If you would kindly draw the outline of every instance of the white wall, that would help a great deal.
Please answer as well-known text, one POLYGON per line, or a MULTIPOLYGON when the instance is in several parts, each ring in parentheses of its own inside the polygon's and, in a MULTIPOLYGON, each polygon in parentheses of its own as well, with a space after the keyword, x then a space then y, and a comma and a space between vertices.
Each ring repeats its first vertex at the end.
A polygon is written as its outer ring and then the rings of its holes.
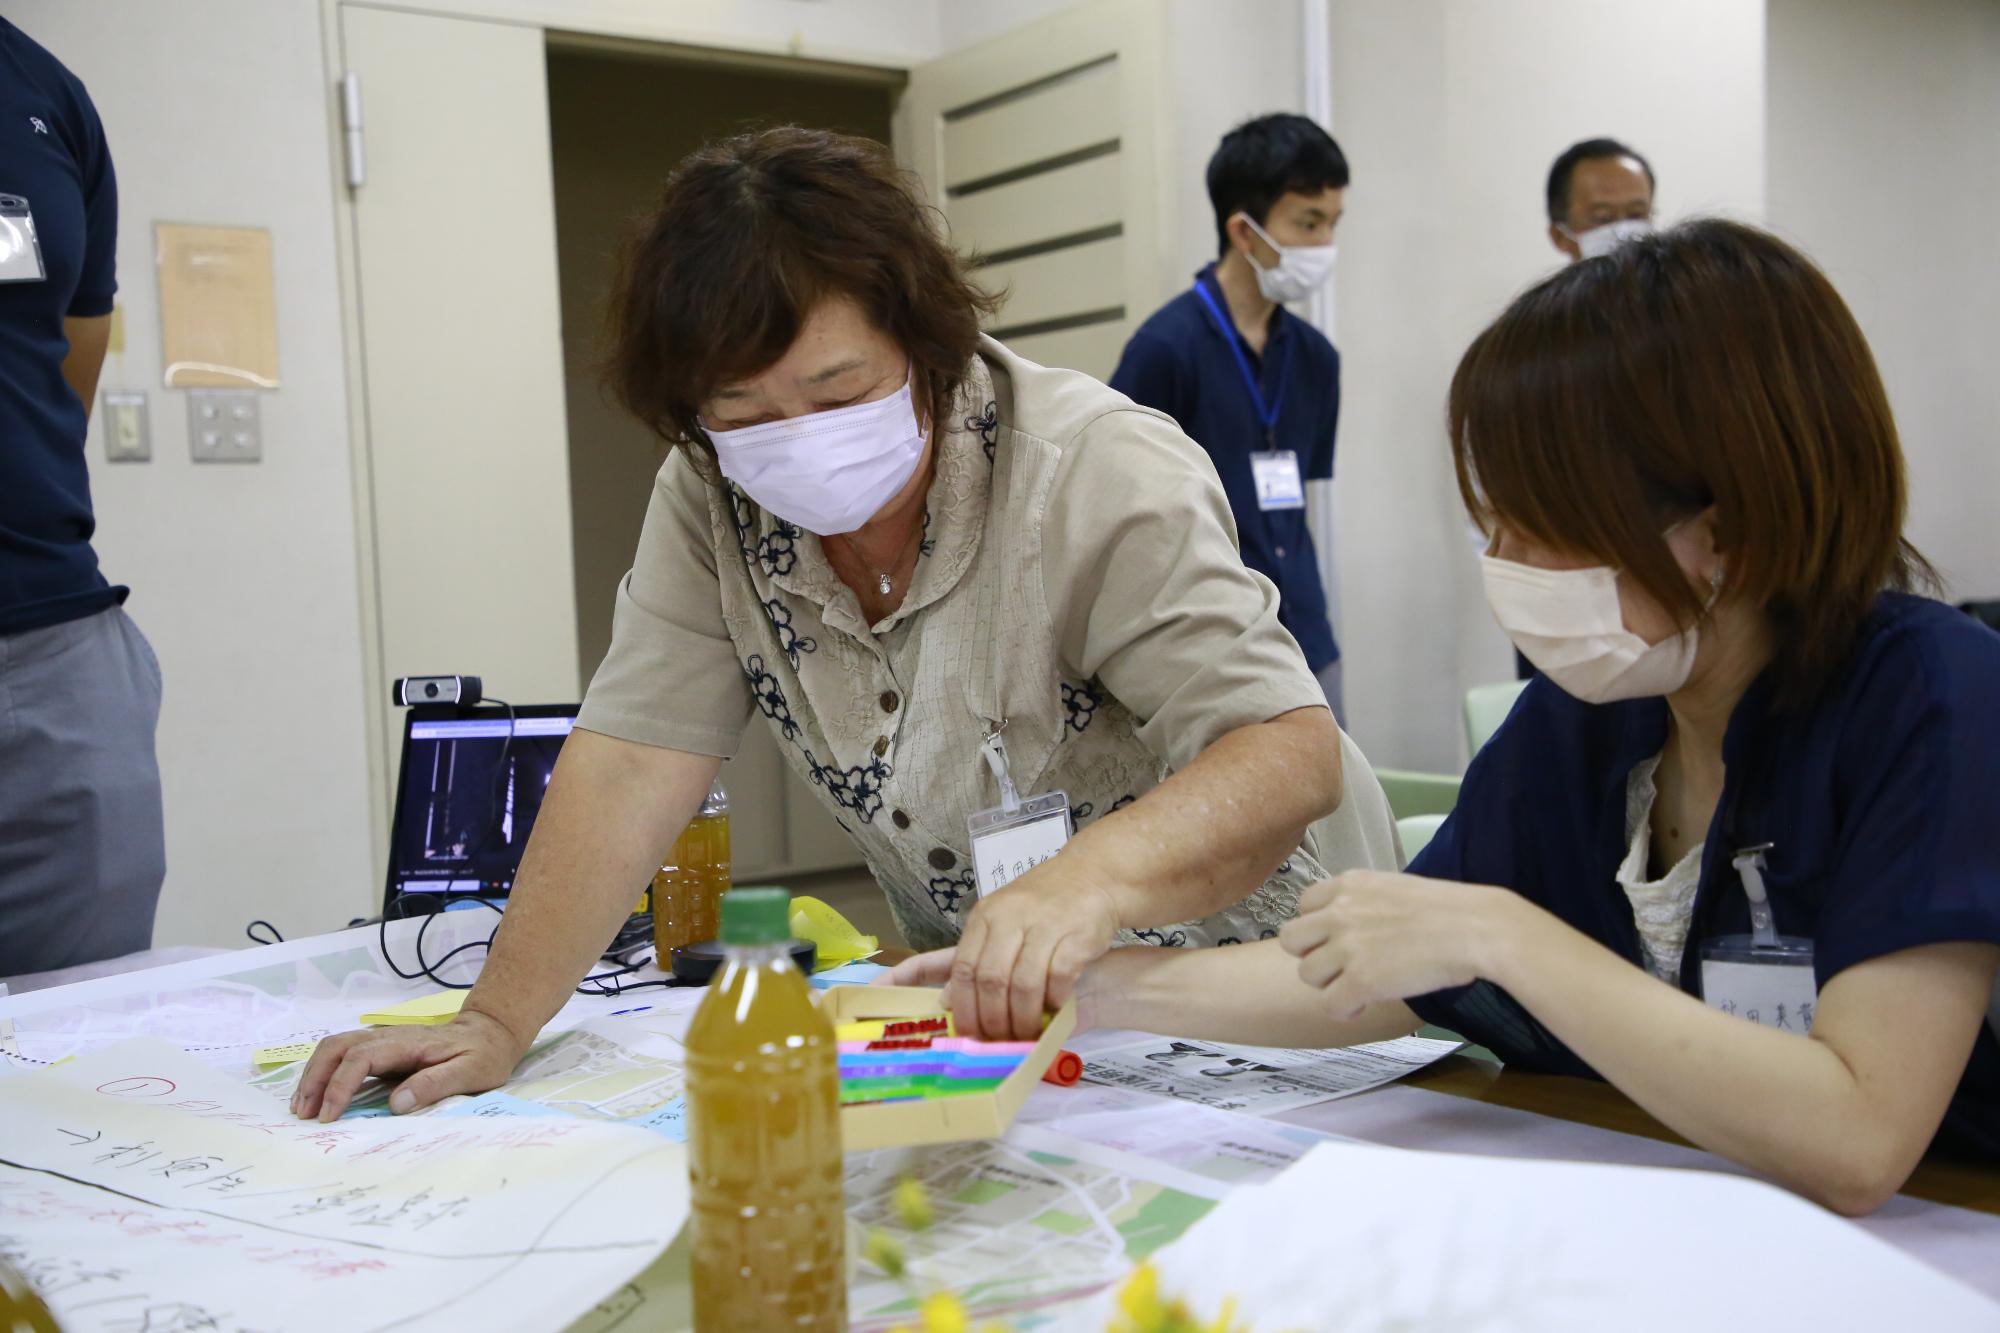
POLYGON ((1992 523, 2000 492, 2000 339, 2000 257, 1993 235, 2000 208, 2000 5, 1990 0, 1916 0, 1891 7, 1865 0, 1771 0, 1769 8, 1769 211, 1772 223, 1824 265, 1873 345, 1897 418, 1912 480, 1908 535, 1948 574, 1958 597, 2000 597, 2000 546, 1992 523))
POLYGON ((1235 0, 1221 5, 1205 0, 1169 0, 1169 85, 1173 107, 1173 173, 1162 185, 1174 224, 1169 234, 1175 239, 1166 256, 1168 291, 1184 291, 1195 271, 1218 256, 1213 214, 1204 183, 1207 163, 1223 135, 1243 121, 1264 113, 1302 110, 1302 62, 1297 51, 1301 20, 1299 0, 1235 0))
POLYGON ((246 920, 267 916, 288 934, 339 927, 380 890, 370 846, 353 503, 319 15, 312 4, 235 0, 164 4, 154 0, 11 0, 7 15, 84 79, 104 120, 122 195, 118 266, 128 350, 106 364, 104 387, 148 390, 155 460, 107 467, 95 423, 89 444, 103 569, 134 588, 128 608, 155 643, 166 681, 159 744, 167 819, 168 877, 157 929, 158 943, 240 944, 246 920), (151 227, 160 220, 270 227, 273 235, 281 388, 262 398, 265 461, 256 465, 192 465, 188 457, 185 392, 162 389, 151 227))
POLYGON ((1570 142, 1602 133, 1628 139, 1648 154, 1659 174, 1662 218, 1722 210, 1756 219, 1764 208, 1764 18, 1757 0, 1531 0, 1478 4, 1433 0, 1335 0, 1332 19, 1334 130, 1354 168, 1336 283, 1344 384, 1338 479, 1342 518, 1338 545, 1349 722, 1358 740, 1378 765, 1454 770, 1462 760, 1460 700, 1467 684, 1512 676, 1511 655, 1484 608, 1472 544, 1453 484, 1442 422, 1449 378, 1465 346, 1514 294, 1560 262, 1546 237, 1541 191, 1550 161, 1570 142))
POLYGON ((1047 15, 1074 7, 1076 0, 938 0, 938 54, 947 54, 964 48, 984 39, 1012 31, 1047 15))

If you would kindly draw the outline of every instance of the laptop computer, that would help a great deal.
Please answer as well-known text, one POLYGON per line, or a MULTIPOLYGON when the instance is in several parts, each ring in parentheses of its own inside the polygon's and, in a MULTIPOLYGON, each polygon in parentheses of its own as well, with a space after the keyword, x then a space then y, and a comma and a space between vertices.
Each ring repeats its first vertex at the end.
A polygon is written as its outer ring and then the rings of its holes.
POLYGON ((510 892, 560 749, 574 726, 579 704, 502 707, 422 706, 407 710, 389 842, 390 849, 383 907, 385 915, 407 915, 442 909, 454 903, 503 898, 510 892), (429 898, 396 903, 402 895, 435 895, 429 898))

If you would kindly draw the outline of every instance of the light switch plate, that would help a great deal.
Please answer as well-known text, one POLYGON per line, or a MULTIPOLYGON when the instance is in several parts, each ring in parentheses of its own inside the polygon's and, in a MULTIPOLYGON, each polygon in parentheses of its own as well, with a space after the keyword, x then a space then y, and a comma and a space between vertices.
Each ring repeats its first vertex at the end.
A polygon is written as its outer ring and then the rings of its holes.
POLYGON ((194 462, 255 463, 262 458, 259 395, 255 390, 220 389, 195 389, 188 392, 190 453, 194 462))
POLYGON ((108 462, 150 462, 152 457, 147 394, 141 391, 106 390, 102 395, 103 421, 106 456, 108 462))

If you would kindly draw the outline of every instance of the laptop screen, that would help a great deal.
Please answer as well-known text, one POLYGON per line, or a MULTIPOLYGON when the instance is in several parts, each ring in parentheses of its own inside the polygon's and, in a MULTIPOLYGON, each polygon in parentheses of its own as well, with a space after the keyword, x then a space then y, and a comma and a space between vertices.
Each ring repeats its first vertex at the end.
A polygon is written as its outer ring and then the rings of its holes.
POLYGON ((575 722, 576 705, 516 707, 512 719, 503 707, 413 709, 406 720, 401 770, 390 832, 390 858, 385 906, 401 893, 492 896, 509 893, 559 753, 575 722))

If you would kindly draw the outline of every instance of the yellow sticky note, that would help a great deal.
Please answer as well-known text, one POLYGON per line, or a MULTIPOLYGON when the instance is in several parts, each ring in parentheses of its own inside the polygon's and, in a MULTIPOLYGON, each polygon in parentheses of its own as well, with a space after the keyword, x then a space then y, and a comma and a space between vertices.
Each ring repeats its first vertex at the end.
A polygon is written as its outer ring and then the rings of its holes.
MULTIPOLYGON (((842 1042, 870 1042, 890 1038, 890 1028, 910 1028, 913 1024, 928 1023, 932 1018, 913 1019, 864 1020, 835 1026, 836 1040, 842 1042)), ((942 1029, 918 1032, 905 1031, 894 1035, 913 1036, 919 1035, 951 1037, 956 1035, 954 1021, 949 1014, 935 1016, 944 1020, 942 1029)))
POLYGON ((319 1043, 314 1041, 295 1043, 259 1049, 253 1055, 254 1062, 259 1069, 270 1069, 309 1058, 319 1043))
POLYGON ((424 996, 361 1015, 359 1022, 369 1025, 406 1025, 423 1024, 432 1025, 445 1023, 460 1012, 468 991, 455 989, 424 996))
POLYGON ((871 956, 880 950, 876 937, 862 934, 840 913, 819 899, 804 894, 792 897, 789 925, 793 937, 812 942, 816 948, 815 971, 822 971, 871 956))

